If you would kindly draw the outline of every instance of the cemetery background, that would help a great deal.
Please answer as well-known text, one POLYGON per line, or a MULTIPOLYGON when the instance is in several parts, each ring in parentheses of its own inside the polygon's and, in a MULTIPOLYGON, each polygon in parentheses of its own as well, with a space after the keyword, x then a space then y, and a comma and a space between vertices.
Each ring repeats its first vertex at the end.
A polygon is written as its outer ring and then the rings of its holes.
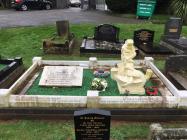
MULTIPOLYGON (((42 48, 42 40, 49 37, 56 32, 56 26, 23 27, 6 29, 0 29, 0 45, 1 54, 5 57, 23 56, 24 63, 28 68, 31 64, 31 60, 33 56, 41 56, 47 59, 52 59, 81 60, 88 60, 87 56, 80 56, 78 52, 79 49, 78 44, 81 44, 81 40, 84 35, 93 36, 93 28, 96 26, 93 24, 80 24, 82 25, 71 24, 71 31, 76 35, 77 39, 78 46, 74 50, 73 55, 44 55, 42 48)), ((42 139, 43 135, 47 137, 46 139, 68 139, 66 138, 73 139, 74 135, 73 122, 69 121, 68 122, 60 121, 60 123, 55 121, 50 122, 42 121, 9 121, 7 122, 0 122, 1 129, 0 133, 0 137, 5 138, 8 140, 14 137, 17 137, 14 139, 24 139, 29 137, 31 139, 42 139), (22 134, 24 128, 24 135, 22 134), (68 133, 62 133, 62 131, 68 133), (17 128, 15 132, 15 127, 17 128)), ((125 122, 121 123, 117 122, 112 122, 111 137, 117 140, 123 140, 124 138, 131 139, 137 139, 135 138, 143 139, 147 138, 149 131, 149 125, 152 123, 133 123, 125 122)), ((117 27, 120 27, 121 30, 120 39, 133 37, 133 31, 137 29, 144 28, 145 26, 149 29, 156 31, 155 38, 155 42, 159 43, 160 37, 164 29, 164 25, 161 25, 148 23, 146 24, 116 24, 117 27)), ((175 123, 168 124, 164 124, 164 126, 173 127, 185 127, 187 124, 185 123, 178 123, 180 124, 175 123)), ((163 69, 164 63, 163 59, 156 59, 156 63, 159 68, 163 69)), ((98 56, 99 60, 104 59, 104 60, 109 59, 119 59, 119 57, 110 57, 98 56)), ((184 25, 182 34, 187 37, 187 27, 184 25)))
MULTIPOLYGON (((33 56, 41 56, 45 59, 80 60, 88 60, 88 56, 80 56, 78 52, 79 48, 75 48, 73 54, 69 56, 67 55, 44 55, 42 48, 42 40, 49 37, 56 32, 56 28, 53 26, 41 26, 37 27, 26 27, 6 29, 0 29, 0 52, 3 57, 6 58, 18 56, 22 56, 25 64, 27 68, 31 65, 31 60, 33 56)), ((44 139, 52 139, 59 140, 74 139, 74 127, 72 121, 46 121, 0 121, 0 139, 6 140, 17 139, 26 139, 30 140, 37 139, 35 140, 44 139)), ((148 135, 149 131, 149 125, 152 123, 146 123, 134 122, 136 123, 128 122, 113 122, 111 129, 111 136, 112 140, 135 139, 146 139, 148 135)), ((117 27, 120 27, 121 30, 120 39, 129 38, 133 38, 133 31, 138 29, 145 28, 155 30, 155 38, 154 42, 159 43, 160 37, 162 34, 164 29, 164 25, 153 24, 151 23, 147 23, 145 24, 116 24, 117 27)), ((77 40, 77 45, 81 43, 80 39, 81 40, 84 35, 93 36, 93 28, 97 25, 91 24, 80 24, 82 25, 71 24, 71 31, 76 34, 77 40)), ((171 123, 161 123, 165 127, 186 127, 187 123, 173 122, 171 123)), ((165 61, 160 58, 156 60, 156 65, 161 69, 163 69, 165 61)), ((114 59, 119 59, 119 57, 106 57, 98 55, 99 60, 114 59)), ((187 37, 187 27, 184 25, 182 35, 187 37)))

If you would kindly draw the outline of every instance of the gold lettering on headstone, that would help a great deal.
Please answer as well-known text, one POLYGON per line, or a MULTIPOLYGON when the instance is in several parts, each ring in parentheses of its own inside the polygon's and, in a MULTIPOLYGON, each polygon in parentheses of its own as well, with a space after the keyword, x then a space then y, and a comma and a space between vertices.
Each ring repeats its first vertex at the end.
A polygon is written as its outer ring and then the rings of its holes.
POLYGON ((139 39, 143 41, 149 40, 147 39, 149 38, 151 34, 150 33, 146 31, 142 31, 142 32, 138 34, 139 39))
POLYGON ((170 34, 171 33, 175 33, 178 32, 178 29, 176 28, 173 28, 169 29, 170 34))

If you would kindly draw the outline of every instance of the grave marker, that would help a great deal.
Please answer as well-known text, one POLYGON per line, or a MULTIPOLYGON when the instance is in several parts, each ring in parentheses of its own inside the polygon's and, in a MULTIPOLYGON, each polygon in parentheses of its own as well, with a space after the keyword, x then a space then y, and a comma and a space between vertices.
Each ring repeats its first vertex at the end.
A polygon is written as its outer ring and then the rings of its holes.
POLYGON ((96 40, 104 41, 115 42, 119 42, 119 28, 109 24, 101 24, 103 25, 98 25, 100 26, 95 27, 95 31, 94 38, 96 40))
POLYGON ((82 67, 74 66, 45 66, 39 83, 40 86, 55 86, 59 87, 66 86, 82 86, 83 73, 83 69, 82 67))
POLYGON ((164 36, 164 39, 179 39, 181 34, 182 28, 182 19, 180 18, 172 18, 174 17, 170 18, 168 22, 165 24, 165 29, 164 34, 163 38, 164 36))
POLYGON ((153 47, 154 35, 154 31, 153 31, 146 29, 141 29, 134 32, 134 43, 136 47, 144 48, 148 48, 153 47))
POLYGON ((111 115, 109 111, 94 109, 90 109, 86 110, 76 111, 74 112, 74 116, 75 134, 76 140, 109 140, 110 138, 110 123, 111 115))

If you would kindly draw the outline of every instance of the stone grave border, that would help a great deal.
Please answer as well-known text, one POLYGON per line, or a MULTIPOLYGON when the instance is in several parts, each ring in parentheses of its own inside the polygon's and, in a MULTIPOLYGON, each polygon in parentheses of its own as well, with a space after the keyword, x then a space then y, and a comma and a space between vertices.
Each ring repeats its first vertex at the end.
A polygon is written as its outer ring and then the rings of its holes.
MULTIPOLYGON (((23 109, 30 108, 65 108, 63 109, 72 108, 89 108, 122 109, 128 109, 133 108, 138 109, 151 108, 149 109, 155 108, 156 109, 175 108, 173 109, 187 107, 187 91, 180 91, 160 72, 153 62, 153 58, 147 57, 143 60, 135 60, 136 64, 144 63, 148 67, 150 67, 153 71, 166 86, 169 91, 165 96, 111 96, 98 96, 96 91, 94 96, 89 94, 92 91, 88 91, 87 96, 60 96, 28 95, 14 95, 15 91, 19 88, 28 77, 32 73, 39 67, 42 65, 78 65, 83 67, 88 68, 90 64, 89 61, 60 61, 44 60, 40 57, 33 57, 33 64, 14 84, 8 89, 0 89, 0 108, 25 108, 23 109)), ((103 65, 109 65, 113 66, 120 61, 98 61, 98 64, 103 65)))
POLYGON ((17 57, 14 59, 1 59, 0 57, 0 62, 1 64, 5 64, 6 66, 1 70, 0 71, 0 88, 3 88, 1 87, 5 88, 9 87, 24 73, 25 69, 23 65, 22 59, 21 57, 17 57))

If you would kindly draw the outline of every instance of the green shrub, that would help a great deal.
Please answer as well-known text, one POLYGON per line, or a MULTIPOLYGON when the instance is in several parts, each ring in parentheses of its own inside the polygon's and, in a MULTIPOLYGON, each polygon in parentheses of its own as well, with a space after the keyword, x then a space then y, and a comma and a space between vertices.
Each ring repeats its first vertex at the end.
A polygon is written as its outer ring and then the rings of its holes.
POLYGON ((186 24, 187 22, 187 0, 174 0, 171 2, 171 6, 170 6, 175 16, 181 17, 184 21, 186 24))

